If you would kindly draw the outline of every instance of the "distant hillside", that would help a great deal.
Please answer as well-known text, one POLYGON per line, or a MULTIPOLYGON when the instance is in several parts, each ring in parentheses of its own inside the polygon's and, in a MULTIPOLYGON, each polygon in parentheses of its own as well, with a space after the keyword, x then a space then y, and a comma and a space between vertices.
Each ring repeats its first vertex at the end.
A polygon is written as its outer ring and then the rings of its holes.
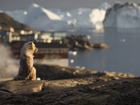
POLYGON ((26 25, 19 23, 12 18, 8 15, 4 13, 0 13, 0 26, 3 28, 8 28, 13 27, 15 31, 16 30, 34 30, 26 25))

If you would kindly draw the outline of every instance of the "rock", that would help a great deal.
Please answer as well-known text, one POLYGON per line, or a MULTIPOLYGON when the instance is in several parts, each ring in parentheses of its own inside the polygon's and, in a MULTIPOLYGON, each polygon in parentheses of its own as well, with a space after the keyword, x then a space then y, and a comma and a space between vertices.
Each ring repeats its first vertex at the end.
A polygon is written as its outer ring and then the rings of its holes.
POLYGON ((1 91, 0 89, 0 97, 7 96, 8 95, 12 95, 12 93, 4 91, 1 91))
POLYGON ((93 48, 98 49, 108 49, 111 48, 107 45, 103 43, 94 43, 92 46, 93 48))
POLYGON ((60 80, 48 81, 39 81, 43 83, 43 87, 41 91, 37 92, 31 92, 27 91, 30 92, 25 94, 17 91, 24 91, 25 93, 25 88, 30 89, 29 88, 29 84, 31 86, 30 88, 32 88, 38 84, 40 83, 37 81, 9 81, 1 83, 0 84, 3 88, 7 88, 7 86, 12 87, 18 85, 16 84, 20 85, 20 87, 25 87, 20 89, 19 86, 15 88, 16 93, 13 95, 6 95, 6 93, 0 93, 5 95, 0 98, 0 105, 5 105, 12 104, 23 105, 27 104, 36 105, 46 105, 44 104, 50 105, 54 105, 61 104, 68 105, 72 104, 79 105, 94 105, 92 104, 101 105, 125 105, 127 101, 127 104, 134 104, 135 102, 138 104, 140 103, 139 98, 139 90, 140 78, 130 78, 110 81, 102 82, 98 82, 90 84, 89 83, 85 85, 84 83, 87 83, 86 79, 82 78, 77 78, 77 80, 75 79, 60 80), (71 81, 77 81, 78 84, 82 84, 77 86, 75 82, 74 83, 71 81), (32 84, 37 84, 35 85, 32 84))
MULTIPOLYGON (((67 79, 59 80, 50 80, 52 81, 44 80, 39 80, 41 81, 35 80, 34 81, 28 80, 24 80, 14 81, 14 80, 2 82, 0 84, 0 92, 1 96, 7 95, 18 94, 30 94, 40 92, 45 92, 57 90, 73 87, 81 85, 91 84, 103 81, 109 81, 114 80, 114 78, 112 79, 112 75, 111 77, 103 75, 104 76, 93 75, 95 76, 89 76, 78 78, 67 79)), ((73 72, 78 73, 79 73, 84 70, 82 70, 78 69, 73 72)), ((117 74, 115 77, 116 78, 119 79, 121 78, 119 77, 117 78, 117 74)), ((76 73, 75 75, 77 75, 76 73)))
POLYGON ((0 89, 8 90, 9 91, 15 94, 24 94, 28 93, 37 92, 41 91, 43 86, 43 81, 37 81, 39 80, 32 81, 28 80, 28 81, 23 80, 25 81, 18 81, 10 80, 12 81, 7 81, 0 83, 0 89))
POLYGON ((36 68, 37 72, 37 77, 40 77, 41 79, 45 78, 43 79, 49 80, 64 79, 76 78, 90 76, 97 76, 95 77, 103 76, 114 77, 123 78, 136 77, 132 74, 125 74, 113 72, 109 72, 105 71, 104 72, 95 70, 92 70, 80 68, 71 67, 69 66, 70 67, 65 67, 57 65, 49 65, 41 64, 43 65, 39 64, 35 64, 34 67, 36 68))

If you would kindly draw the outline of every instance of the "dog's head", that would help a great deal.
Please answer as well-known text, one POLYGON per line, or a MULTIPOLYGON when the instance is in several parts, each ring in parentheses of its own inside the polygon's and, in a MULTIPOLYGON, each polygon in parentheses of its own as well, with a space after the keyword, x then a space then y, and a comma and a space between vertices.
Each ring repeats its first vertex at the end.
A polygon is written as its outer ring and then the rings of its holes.
POLYGON ((34 51, 32 52, 37 52, 38 50, 38 49, 35 45, 33 41, 32 41, 28 42, 28 43, 30 47, 30 50, 34 51))

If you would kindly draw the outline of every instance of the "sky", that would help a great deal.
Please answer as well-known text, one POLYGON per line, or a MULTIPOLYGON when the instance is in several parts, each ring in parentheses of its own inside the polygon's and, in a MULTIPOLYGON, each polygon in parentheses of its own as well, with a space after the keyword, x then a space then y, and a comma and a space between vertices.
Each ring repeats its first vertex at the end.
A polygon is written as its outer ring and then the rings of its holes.
MULTIPOLYGON (((58 8, 62 10, 62 11, 73 10, 71 9, 82 8, 96 8, 100 5, 105 2, 107 2, 111 5, 113 5, 114 4, 116 0, 0 0, 0 10, 5 10, 3 11, 8 10, 12 11, 15 10, 27 10, 29 6, 33 3, 39 4, 41 6, 47 9, 50 8, 58 8)), ((140 5, 140 0, 127 0, 127 1, 135 3, 139 3, 140 5)), ((119 0, 122 2, 126 2, 126 0, 119 0)))

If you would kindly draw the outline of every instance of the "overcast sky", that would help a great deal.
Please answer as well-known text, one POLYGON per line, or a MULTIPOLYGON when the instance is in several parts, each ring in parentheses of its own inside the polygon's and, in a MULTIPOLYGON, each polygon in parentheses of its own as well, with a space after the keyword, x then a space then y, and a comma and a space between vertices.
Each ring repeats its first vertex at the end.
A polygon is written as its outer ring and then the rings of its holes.
MULTIPOLYGON (((116 0, 0 0, 0 10, 27 10, 29 6, 33 3, 36 3, 43 7, 47 9, 48 8, 58 8, 62 10, 63 11, 70 10, 78 8, 95 8, 99 6, 101 4, 106 1, 107 2, 111 5, 113 5, 116 0)), ((127 0, 128 1, 138 3, 140 3, 140 0, 127 0)), ((126 2, 126 0, 120 0, 122 2, 126 2)))

